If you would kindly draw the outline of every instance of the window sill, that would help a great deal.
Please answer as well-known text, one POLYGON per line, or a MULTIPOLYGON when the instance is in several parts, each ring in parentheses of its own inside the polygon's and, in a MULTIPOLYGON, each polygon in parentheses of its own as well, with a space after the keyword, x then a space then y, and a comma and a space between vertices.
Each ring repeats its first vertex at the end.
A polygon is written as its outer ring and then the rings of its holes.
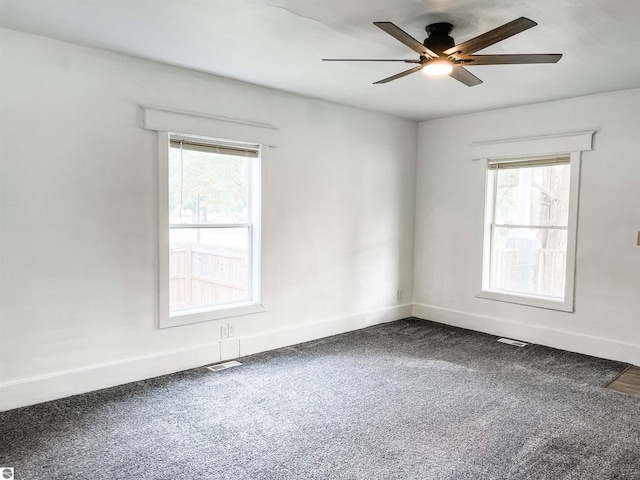
POLYGON ((574 313, 573 301, 554 300, 545 298, 523 295, 513 294, 502 292, 488 290, 484 290, 476 295, 476 297, 486 299, 535 307, 574 313))
POLYGON ((172 327, 217 320, 239 316, 261 313, 266 311, 266 307, 260 303, 247 302, 241 304, 227 305, 216 308, 203 311, 192 310, 179 313, 175 313, 166 318, 162 318, 160 322, 160 328, 168 328, 172 327))

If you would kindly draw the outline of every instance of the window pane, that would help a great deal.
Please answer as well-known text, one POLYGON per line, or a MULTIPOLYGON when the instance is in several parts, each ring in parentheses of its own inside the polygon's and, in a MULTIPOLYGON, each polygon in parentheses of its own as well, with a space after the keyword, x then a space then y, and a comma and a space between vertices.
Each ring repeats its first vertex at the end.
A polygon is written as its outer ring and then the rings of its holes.
POLYGON ((538 229, 495 227, 493 231, 493 236, 491 256, 491 266, 490 289, 563 299, 564 295, 567 240, 567 229, 538 229))
POLYGON ((169 271, 170 275, 170 310, 174 313, 181 310, 220 305, 249 299, 249 248, 249 227, 241 228, 178 228, 170 229, 169 271))
POLYGON ((249 187, 249 169, 252 159, 239 156, 171 147, 169 151, 169 224, 192 223, 216 223, 220 224, 239 223, 248 223, 249 187))
POLYGON ((496 180, 495 223, 501 224, 548 226, 567 226, 568 222, 570 174, 570 165, 566 164, 559 165, 496 170, 496 180))

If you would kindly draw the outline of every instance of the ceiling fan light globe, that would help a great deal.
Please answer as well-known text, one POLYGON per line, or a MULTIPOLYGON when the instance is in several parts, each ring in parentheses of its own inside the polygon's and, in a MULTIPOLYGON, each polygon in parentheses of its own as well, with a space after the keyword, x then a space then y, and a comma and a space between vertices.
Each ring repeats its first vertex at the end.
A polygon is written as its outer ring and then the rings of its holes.
POLYGON ((451 73, 453 69, 453 65, 448 61, 443 60, 441 61, 432 61, 425 64, 422 70, 426 75, 433 76, 440 76, 447 75, 451 73))

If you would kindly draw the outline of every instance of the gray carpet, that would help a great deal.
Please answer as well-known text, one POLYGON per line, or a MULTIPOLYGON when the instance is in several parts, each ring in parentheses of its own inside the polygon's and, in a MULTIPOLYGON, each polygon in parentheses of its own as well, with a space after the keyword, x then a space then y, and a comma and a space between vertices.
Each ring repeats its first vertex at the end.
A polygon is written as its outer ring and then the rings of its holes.
POLYGON ((245 365, 215 373, 202 368, 42 404, 0 413, 0 465, 16 467, 16 479, 109 479, 231 479, 419 479, 423 480, 546 479, 640 479, 640 399, 603 389, 626 365, 539 346, 520 348, 495 342, 496 337, 415 319, 408 319, 241 359, 245 365))

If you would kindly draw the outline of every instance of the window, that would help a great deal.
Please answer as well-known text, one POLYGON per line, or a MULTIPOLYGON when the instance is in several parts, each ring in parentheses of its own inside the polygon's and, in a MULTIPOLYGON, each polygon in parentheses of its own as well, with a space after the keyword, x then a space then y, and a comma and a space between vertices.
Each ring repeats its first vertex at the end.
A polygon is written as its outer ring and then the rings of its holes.
POLYGON ((551 137, 479 145, 487 167, 484 246, 482 290, 477 297, 573 312, 575 256, 580 160, 581 150, 591 150, 591 132, 586 132, 575 136, 551 137), (561 153, 547 151, 563 147, 562 142, 569 137, 568 149, 561 153), (527 151, 534 152, 529 155, 522 155, 527 151), (577 141, 580 150, 574 148, 577 141))
POLYGON ((160 132, 159 194, 160 260, 160 327, 173 326, 264 311, 260 301, 260 145, 223 141, 208 138, 160 132))

